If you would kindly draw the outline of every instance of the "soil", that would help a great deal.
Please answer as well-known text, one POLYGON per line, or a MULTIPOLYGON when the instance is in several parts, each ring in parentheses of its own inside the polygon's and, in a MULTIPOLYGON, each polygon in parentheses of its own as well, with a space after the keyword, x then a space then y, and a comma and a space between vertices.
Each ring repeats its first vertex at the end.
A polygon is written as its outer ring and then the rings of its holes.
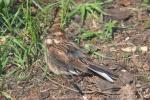
MULTIPOLYGON (((81 41, 81 46, 87 43, 91 43, 101 51, 99 52, 105 56, 98 58, 93 58, 93 61, 100 64, 103 64, 109 69, 120 76, 116 79, 114 83, 107 82, 107 81, 95 75, 89 76, 74 76, 71 79, 67 76, 59 75, 59 76, 51 74, 49 75, 45 75, 42 69, 46 65, 41 65, 41 63, 38 64, 42 66, 34 66, 31 72, 32 76, 27 79, 28 80, 19 81, 13 77, 3 80, 3 90, 8 94, 10 94, 11 100, 150 100, 150 14, 147 9, 143 9, 141 6, 141 0, 114 0, 112 4, 107 5, 105 8, 106 12, 110 14, 104 17, 104 23, 110 19, 114 19, 118 21, 119 25, 114 33, 114 37, 111 41, 107 42, 101 41, 100 39, 94 38, 91 40, 85 40, 81 41)), ((66 32, 71 40, 75 39, 79 33, 76 24, 80 24, 78 18, 77 21, 72 21, 66 30, 66 32)), ((84 27, 90 30, 95 31, 95 29, 91 29, 91 20, 95 21, 94 19, 86 19, 84 27)), ((96 29, 100 28, 101 24, 97 21, 96 22, 96 29)), ((6 100, 5 96, 0 96, 0 100, 6 100)))

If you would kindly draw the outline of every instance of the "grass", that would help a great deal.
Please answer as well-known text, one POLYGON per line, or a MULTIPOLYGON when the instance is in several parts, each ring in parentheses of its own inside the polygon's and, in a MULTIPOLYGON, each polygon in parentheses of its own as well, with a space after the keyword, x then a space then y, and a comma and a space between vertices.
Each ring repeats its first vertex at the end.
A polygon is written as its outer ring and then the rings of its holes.
MULTIPOLYGON (((74 0, 62 0, 57 2, 53 4, 50 4, 43 8, 40 8, 41 11, 37 11, 39 12, 34 16, 32 14, 32 0, 27 0, 26 2, 22 2, 17 5, 10 6, 10 1, 6 3, 6 1, 4 1, 0 4, 4 3, 5 5, 1 11, 0 16, 1 16, 0 23, 4 24, 0 24, 1 26, 0 35, 1 35, 0 39, 5 41, 4 42, 4 43, 0 45, 0 52, 2 56, 0 58, 0 75, 3 76, 5 72, 5 68, 10 64, 15 66, 15 69, 11 72, 14 72, 10 74, 21 73, 22 76, 29 76, 25 74, 26 70, 29 70, 31 65, 42 55, 42 40, 41 36, 43 36, 48 33, 45 32, 43 28, 47 27, 45 25, 50 25, 52 20, 52 16, 49 14, 47 14, 48 11, 53 8, 58 7, 61 9, 60 14, 62 28, 65 28, 73 16, 77 14, 81 14, 82 24, 88 14, 92 14, 94 17, 96 12, 100 14, 106 14, 103 10, 103 3, 101 2, 93 2, 85 3, 77 5, 74 0), (39 26, 42 22, 43 23, 44 27, 39 26), (38 33, 43 32, 43 35, 38 33), (46 15, 46 17, 41 15, 46 15), (14 9, 10 8, 14 7, 14 9), (39 20, 44 19, 41 21, 39 20)), ((104 36, 107 38, 109 37, 108 35, 112 34, 112 28, 114 27, 114 23, 113 22, 109 22, 105 27, 104 34, 108 36, 104 36)), ((87 39, 91 38, 95 36, 99 36, 100 34, 99 33, 89 32, 84 32, 81 36, 82 39, 87 39)))
MULTIPOLYGON (((97 44, 97 40, 101 42, 105 42, 110 41, 113 39, 115 29, 117 28, 118 22, 114 20, 109 20, 103 24, 103 16, 108 14, 104 10, 106 4, 111 2, 113 0, 91 0, 94 2, 77 3, 73 0, 57 0, 53 3, 42 3, 42 0, 27 0, 21 1, 18 3, 14 2, 17 0, 0 0, 0 95, 2 94, 6 96, 7 94, 4 92, 1 92, 3 89, 1 85, 3 85, 3 78, 4 80, 8 77, 14 77, 18 81, 27 80, 32 78, 32 72, 34 67, 40 67, 43 71, 44 76, 48 74, 50 76, 46 76, 46 78, 54 75, 50 75, 45 67, 46 65, 44 60, 44 50, 43 41, 47 34, 49 34, 49 30, 53 23, 54 17, 52 13, 54 9, 59 8, 60 12, 59 11, 58 17, 60 17, 60 22, 62 30, 66 31, 65 30, 74 20, 73 18, 78 14, 81 20, 80 23, 77 23, 79 26, 77 30, 80 30, 79 34, 77 34, 76 40, 79 44, 83 45, 84 50, 91 56, 94 58, 111 58, 102 54, 100 49, 93 46, 94 43, 97 44), (88 29, 85 24, 89 17, 89 15, 91 19, 96 19, 100 25, 100 29, 96 30, 88 29), (40 61, 40 63, 37 62, 40 61)), ((125 61, 129 67, 132 66, 131 57, 131 53, 123 53, 121 59, 125 61)), ((142 80, 146 82, 150 80, 147 74, 142 76, 138 76, 139 80, 142 80)), ((146 7, 147 11, 149 8, 149 0, 144 0, 142 7, 146 7)), ((149 28, 149 24, 146 25, 145 28, 149 28)), ((57 84, 55 81, 51 80, 51 82, 57 84)), ((133 24, 131 28, 134 28, 133 24)), ((9 95, 8 98, 12 98, 9 95)))
MULTIPOLYGON (((7 0, 9 1, 8 2, 4 1, 0 2, 0 5, 5 4, 1 10, 0 11, 0 65, 0 77, 6 77, 13 76, 20 80, 22 80, 27 79, 30 75, 30 71, 38 59, 42 59, 41 56, 44 56, 44 51, 42 42, 44 38, 48 33, 47 31, 50 27, 52 23, 53 19, 53 15, 49 12, 51 11, 57 7, 61 9, 59 14, 61 21, 60 19, 62 29, 65 29, 69 24, 72 19, 75 15, 80 14, 82 26, 84 25, 84 21, 88 15, 92 15, 94 18, 100 16, 107 14, 103 11, 104 7, 103 9, 104 2, 97 1, 84 3, 77 5, 74 0, 61 0, 51 4, 48 4, 44 7, 38 4, 38 2, 31 0, 26 0, 25 2, 21 2, 17 4, 13 5, 12 1, 7 0), (34 7, 33 4, 36 4, 39 9, 34 9, 36 10, 33 15, 32 11, 34 7), (11 66, 13 68, 9 71, 6 70, 11 66)), ((109 22, 105 24, 104 29, 102 32, 95 32, 85 31, 80 35, 80 39, 84 40, 93 38, 94 37, 109 39, 110 39, 113 32, 113 28, 117 26, 115 21, 109 21, 109 22)), ((98 55, 97 51, 92 51, 90 48, 89 52, 93 55, 98 55)))
POLYGON ((27 72, 30 68, 31 65, 37 60, 41 53, 42 47, 42 40, 40 39, 39 32, 39 24, 37 19, 33 16, 32 17, 31 6, 31 1, 26 0, 28 1, 15 6, 16 7, 15 10, 11 10, 10 8, 12 7, 6 7, 5 10, 1 11, 0 16, 1 16, 1 20, 0 20, 2 24, 1 23, 0 38, 1 39, 5 40, 3 44, 0 44, 0 55, 2 55, 0 58, 0 75, 4 77, 5 69, 10 65, 15 67, 13 71, 12 72, 14 73, 9 72, 6 74, 14 74, 19 72, 20 74, 15 76, 22 77, 23 80, 23 77, 28 76, 25 72, 27 72))
POLYGON ((9 6, 13 3, 14 0, 0 0, 0 8, 2 9, 9 6))
POLYGON ((113 20, 115 21, 110 21, 112 20, 108 21, 108 22, 104 24, 103 30, 99 32, 85 31, 83 31, 81 35, 80 34, 79 39, 83 40, 87 40, 91 39, 95 37, 97 37, 102 40, 111 40, 112 39, 114 34, 113 34, 116 27, 117 29, 117 21, 113 20))
MULTIPOLYGON (((110 42, 113 38, 116 27, 117 29, 118 22, 114 20, 108 20, 104 22, 102 21, 104 15, 108 15, 105 12, 105 4, 109 3, 109 1, 103 0, 92 0, 93 2, 76 3, 75 0, 57 0, 53 3, 42 3, 42 0, 19 0, 19 3, 15 3, 15 0, 13 5, 13 0, 0 0, 0 96, 3 95, 10 99, 12 97, 3 89, 7 89, 7 82, 13 81, 11 77, 15 78, 17 82, 22 85, 22 80, 24 85, 23 86, 31 82, 36 78, 42 81, 46 78, 53 83, 63 87, 64 86, 56 82, 57 81, 52 79, 55 75, 48 73, 48 68, 45 63, 44 58, 44 50, 43 41, 49 32, 54 21, 53 13, 54 9, 59 8, 60 12, 59 11, 58 17, 60 17, 60 22, 62 30, 68 28, 72 38, 72 36, 76 36, 76 40, 93 59, 98 58, 97 62, 101 63, 100 62, 106 59, 103 63, 107 65, 107 59, 109 60, 113 59, 115 62, 113 66, 119 63, 117 66, 123 64, 122 66, 126 69, 132 72, 134 69, 138 69, 131 60, 132 60, 130 56, 135 55, 131 53, 120 53, 118 48, 118 44, 114 44, 123 41, 128 34, 124 33, 123 29, 120 30, 119 41, 115 40, 113 41, 114 47, 108 44, 102 44, 105 42, 110 42), (68 27, 73 22, 79 25, 75 29, 73 25, 73 31, 68 27), (87 25, 92 18, 92 24, 96 24, 94 28, 87 25), (74 20, 76 15, 80 18, 80 22, 74 20), (113 54, 116 58, 110 58, 113 54), (101 48, 94 46, 95 44, 101 47, 101 48), (101 53, 106 51, 106 55, 101 53), (124 38, 120 38, 121 35, 124 38), (77 33, 76 29, 79 30, 77 33), (39 67, 42 69, 40 71, 39 67), (46 70, 45 65, 47 68, 46 70), (96 21, 96 23, 93 22, 96 21)), ((145 82, 149 82, 150 78, 148 74, 142 75, 144 74, 136 76, 139 81, 145 82)), ((141 4, 141 7, 145 7, 147 12, 149 11, 149 0, 143 0, 143 4, 141 4)), ((142 24, 148 20, 143 20, 138 25, 142 24)), ((112 61, 108 62, 108 66, 114 63, 112 61)), ((132 43, 132 34, 129 34, 131 41, 132 43)), ((147 26, 144 27, 149 29, 149 25, 147 21, 147 26)), ((13 86, 16 83, 14 82, 9 83, 13 86)), ((129 29, 135 29, 135 26, 131 25, 133 26, 129 29)), ((136 32, 138 31, 129 31, 129 33, 136 32)), ((140 51, 137 51, 137 55, 141 53, 140 51)), ((65 87, 66 88, 71 90, 69 87, 65 87)), ((143 67, 138 71, 140 72, 143 67)), ((133 19, 135 16, 133 14, 133 19)), ((135 21, 139 21, 138 19, 135 21)), ((118 39, 118 37, 115 38, 118 39)))
MULTIPOLYGON (((61 10, 60 14, 61 20, 61 24, 62 28, 66 28, 65 27, 75 15, 80 15, 81 17, 81 22, 83 26, 84 22, 84 21, 88 15, 93 15, 94 17, 98 17, 97 14, 101 17, 104 17, 102 16, 107 14, 104 11, 103 5, 108 2, 103 3, 105 2, 98 1, 92 2, 88 2, 80 4, 77 3, 73 0, 60 0, 60 2, 59 6, 61 10)), ((109 0, 107 1, 111 2, 109 0)))

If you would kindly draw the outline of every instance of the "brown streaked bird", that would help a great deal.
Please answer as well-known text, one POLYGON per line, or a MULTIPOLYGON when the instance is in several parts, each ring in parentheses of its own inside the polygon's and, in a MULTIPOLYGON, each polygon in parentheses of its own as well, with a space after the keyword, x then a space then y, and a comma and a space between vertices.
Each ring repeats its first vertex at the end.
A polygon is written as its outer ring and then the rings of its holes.
POLYGON ((82 73, 90 73, 92 72, 97 74, 101 76, 110 82, 114 82, 114 78, 115 79, 118 77, 107 70, 105 69, 104 69, 102 65, 99 65, 92 62, 92 61, 77 45, 70 41, 65 37, 63 32, 56 32, 51 35, 47 36, 46 41, 45 39, 46 53, 46 60, 50 70, 55 74, 59 74, 74 75, 80 75, 82 73))

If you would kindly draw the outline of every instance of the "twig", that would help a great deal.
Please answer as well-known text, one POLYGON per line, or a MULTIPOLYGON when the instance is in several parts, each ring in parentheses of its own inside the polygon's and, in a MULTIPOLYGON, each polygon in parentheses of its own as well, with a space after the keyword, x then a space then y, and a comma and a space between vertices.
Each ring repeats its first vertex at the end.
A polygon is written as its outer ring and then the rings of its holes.
MULTIPOLYGON (((47 76, 46 77, 47 79, 55 84, 56 84, 67 89, 75 92, 80 92, 76 90, 66 86, 59 83, 51 79, 47 76)), ((44 70, 41 66, 40 68, 44 71, 44 70)), ((50 75, 48 72, 46 73, 49 75, 50 75)))
POLYGON ((137 91, 140 96, 142 100, 144 100, 144 96, 142 94, 139 90, 138 88, 137 91))
POLYGON ((123 45, 127 45, 136 46, 134 44, 129 42, 125 43, 123 42, 119 42, 121 43, 111 44, 105 45, 107 44, 101 46, 103 47, 107 47, 118 46, 123 45))
POLYGON ((109 92, 97 91, 83 91, 83 93, 88 94, 97 93, 109 95, 119 95, 119 93, 113 93, 109 92))
POLYGON ((36 2, 34 1, 36 0, 32 0, 32 1, 35 5, 36 6, 41 10, 43 10, 43 8, 36 2))

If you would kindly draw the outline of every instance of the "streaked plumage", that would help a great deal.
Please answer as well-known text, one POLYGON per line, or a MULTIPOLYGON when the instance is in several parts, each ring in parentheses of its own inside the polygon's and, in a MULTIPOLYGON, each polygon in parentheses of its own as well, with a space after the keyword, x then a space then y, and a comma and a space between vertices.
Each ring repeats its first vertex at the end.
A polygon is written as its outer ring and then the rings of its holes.
POLYGON ((82 73, 90 73, 92 72, 97 74, 101 76, 107 80, 111 82, 114 82, 114 80, 116 77, 117 76, 113 74, 103 68, 102 65, 99 65, 92 62, 90 58, 86 55, 85 54, 77 45, 67 40, 64 36, 62 32, 58 32, 52 35, 47 37, 45 41, 46 48, 47 50, 46 54, 46 58, 49 68, 53 73, 58 74, 74 75, 78 75, 82 73))

